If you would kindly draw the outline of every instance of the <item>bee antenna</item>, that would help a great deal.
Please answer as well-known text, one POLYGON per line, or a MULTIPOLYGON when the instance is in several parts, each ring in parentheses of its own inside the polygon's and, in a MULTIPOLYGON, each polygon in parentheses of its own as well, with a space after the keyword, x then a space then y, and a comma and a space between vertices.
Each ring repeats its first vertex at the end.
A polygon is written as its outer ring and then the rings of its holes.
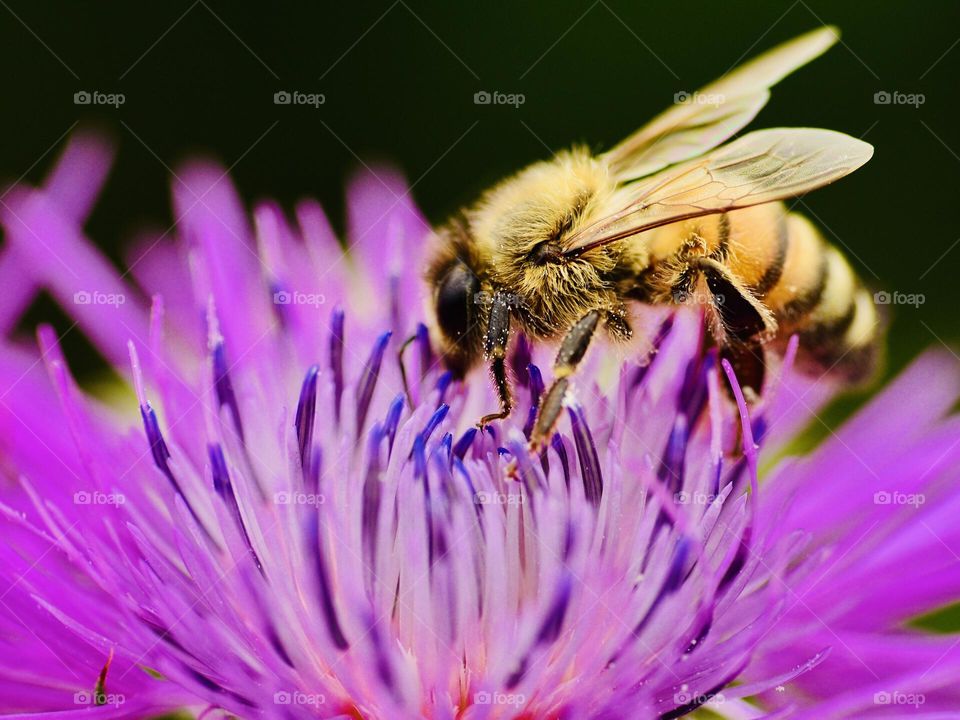
POLYGON ((398 360, 402 381, 404 393, 411 410, 415 408, 412 396, 410 392, 404 361, 404 354, 409 345, 417 339, 418 335, 414 333, 402 343, 398 351, 398 360))

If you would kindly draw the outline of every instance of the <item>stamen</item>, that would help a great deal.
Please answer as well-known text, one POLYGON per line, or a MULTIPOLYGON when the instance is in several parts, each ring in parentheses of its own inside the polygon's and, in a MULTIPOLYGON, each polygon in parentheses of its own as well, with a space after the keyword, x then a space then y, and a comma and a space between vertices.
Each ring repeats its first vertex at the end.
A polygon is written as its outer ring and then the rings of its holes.
POLYGON ((603 480, 598 456, 594 442, 580 406, 569 407, 573 434, 578 456, 585 496, 588 501, 597 508, 600 504, 603 488, 603 480))
POLYGON ((452 453, 458 459, 463 460, 467 452, 472 446, 477 433, 477 427, 472 427, 467 430, 464 433, 456 443, 453 448, 452 453))
POLYGON ((213 366, 214 386, 219 408, 227 407, 241 442, 245 442, 244 431, 239 409, 229 373, 226 360, 224 343, 221 339, 215 345, 213 351, 213 366))
POLYGON ((663 483, 671 493, 677 493, 683 486, 685 467, 685 459, 688 437, 688 427, 686 418, 681 412, 676 417, 663 454, 657 476, 659 481, 663 483))
POLYGON ((246 526, 243 521, 238 502, 230 479, 222 449, 219 444, 211 443, 208 447, 208 454, 211 465, 211 471, 215 490, 227 506, 228 510, 234 521, 253 562, 262 575, 264 573, 263 567, 250 539, 246 526))
POLYGON ((331 640, 338 649, 345 650, 349 648, 349 644, 341 628, 333 601, 331 585, 329 579, 320 530, 320 523, 319 512, 313 511, 308 514, 307 525, 307 537, 308 547, 314 551, 314 568, 320 596, 321 608, 331 640))
POLYGON ((384 353, 392 333, 388 331, 380 336, 375 344, 370 357, 358 382, 356 428, 357 438, 361 435, 374 390, 376 386, 384 353))
POLYGON ((107 659, 99 674, 95 687, 94 696, 94 705, 99 706, 106 705, 107 701, 106 694, 106 677, 114 657, 114 649, 111 648, 107 659))
POLYGON ((505 683, 508 690, 513 689, 523 678, 528 669, 530 655, 536 647, 553 643, 560 635, 572 593, 572 579, 569 572, 564 572, 559 582, 549 609, 541 624, 533 645, 518 664, 518 668, 508 677, 505 683))
MULTIPOLYGON (((377 557, 376 551, 377 547, 376 540, 380 506, 381 488, 380 473, 381 469, 380 456, 380 444, 387 435, 381 426, 377 423, 370 433, 367 446, 368 452, 367 468, 364 480, 361 517, 361 530, 364 555, 369 572, 368 580, 375 581, 375 572, 377 557)), ((403 395, 398 398, 403 402, 403 395)))
POLYGON ((528 374, 527 372, 532 360, 532 352, 531 345, 525 334, 521 332, 517 334, 513 353, 510 359, 510 364, 513 374, 520 386, 527 387, 529 383, 528 374))
POLYGON ((445 404, 441 404, 428 421, 420 435, 423 439, 424 443, 428 442, 432 434, 436 428, 443 420, 449 412, 449 406, 445 404))
POLYGON ((526 367, 531 398, 531 403, 528 412, 528 416, 523 431, 526 438, 529 439, 534 426, 539 406, 541 396, 545 388, 541 373, 538 367, 533 364, 528 364, 526 367))
POLYGON ((305 478, 310 467, 308 451, 312 443, 315 419, 316 401, 316 395, 319 369, 318 365, 313 365, 308 370, 302 385, 296 413, 295 422, 301 466, 305 478))
POLYGON ((155 412, 147 401, 140 408, 147 438, 155 465, 167 479, 176 493, 182 498, 186 507, 197 524, 214 547, 219 550, 221 549, 214 537, 199 516, 191 503, 184 493, 180 484, 169 467, 168 460, 171 456, 163 438, 155 412))
POLYGON ((712 628, 713 618, 712 607, 708 607, 697 619, 699 629, 695 635, 690 641, 684 651, 684 654, 690 654, 700 647, 712 628))
POLYGON ((434 364, 434 356, 430 342, 429 329, 424 323, 418 323, 416 331, 417 339, 417 343, 420 349, 420 378, 423 378, 434 364))
POLYGON ((551 445, 558 456, 563 470, 565 485, 568 491, 570 486, 570 466, 566 446, 559 434, 554 434, 551 440, 551 445))
POLYGON ((389 407, 383 426, 383 431, 389 441, 388 446, 388 451, 391 455, 400 418, 405 404, 405 398, 402 393, 397 395, 389 407))
POLYGON ((442 403, 446 401, 446 393, 454 378, 452 371, 445 371, 438 379, 436 385, 436 389, 438 393, 438 402, 442 403))
POLYGON ((334 388, 333 408, 335 421, 338 428, 341 420, 341 408, 344 386, 343 363, 344 337, 344 313, 341 307, 335 307, 331 316, 330 353, 330 367, 332 371, 334 388))
POLYGON ((399 691, 395 684, 394 675, 379 629, 379 620, 371 617, 371 621, 367 624, 369 628, 368 634, 376 657, 376 667, 377 675, 396 700, 400 701, 400 696, 399 691))

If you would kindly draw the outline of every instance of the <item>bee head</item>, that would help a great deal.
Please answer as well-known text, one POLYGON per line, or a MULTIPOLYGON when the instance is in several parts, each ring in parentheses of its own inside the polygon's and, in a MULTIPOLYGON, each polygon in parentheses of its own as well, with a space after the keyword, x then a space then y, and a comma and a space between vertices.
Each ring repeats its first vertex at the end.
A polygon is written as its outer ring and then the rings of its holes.
POLYGON ((461 376, 480 357, 483 333, 483 313, 489 294, 485 292, 477 271, 479 262, 472 252, 466 228, 460 222, 454 222, 439 231, 438 251, 427 271, 427 283, 432 290, 429 310, 434 320, 433 329, 447 367, 461 376))

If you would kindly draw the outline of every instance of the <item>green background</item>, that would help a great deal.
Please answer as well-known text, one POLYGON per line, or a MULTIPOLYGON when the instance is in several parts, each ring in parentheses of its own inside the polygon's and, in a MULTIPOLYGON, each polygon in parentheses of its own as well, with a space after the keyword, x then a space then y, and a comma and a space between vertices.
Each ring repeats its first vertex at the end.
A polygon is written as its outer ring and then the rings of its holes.
MULTIPOLYGON (((77 122, 101 124, 120 144, 119 162, 87 229, 113 259, 137 227, 170 225, 168 167, 198 150, 214 154, 229 166, 246 200, 271 195, 288 207, 305 194, 320 197, 335 219, 342 218, 342 185, 359 160, 392 160, 415 182, 414 195, 429 217, 437 221, 502 175, 577 141, 605 149, 671 103, 676 92, 694 90, 750 55, 826 22, 841 26, 844 44, 780 84, 754 126, 803 125, 833 128, 867 139, 878 149, 872 162, 849 179, 802 200, 830 239, 844 247, 867 282, 878 289, 925 295, 922 307, 894 307, 890 364, 895 369, 925 346, 955 343, 960 333, 954 319, 960 230, 954 221, 960 166, 957 82, 960 66, 960 4, 953 2, 625 2, 461 3, 403 0, 392 3, 232 3, 211 1, 146 3, 6 1, 0 9, 0 54, 4 66, 5 112, 0 113, 0 176, 38 180, 52 161, 59 139, 77 122), (82 89, 124 93, 127 102, 120 109, 74 105, 73 94, 82 89), (273 104, 278 89, 326 95, 320 108, 273 104), (474 105, 473 96, 479 90, 524 94, 522 107, 474 105), (874 104, 877 91, 924 94, 921 106, 874 104)), ((64 320, 51 302, 40 300, 27 318, 64 320)), ((69 356, 77 357, 81 342, 73 333, 65 341, 69 356)))

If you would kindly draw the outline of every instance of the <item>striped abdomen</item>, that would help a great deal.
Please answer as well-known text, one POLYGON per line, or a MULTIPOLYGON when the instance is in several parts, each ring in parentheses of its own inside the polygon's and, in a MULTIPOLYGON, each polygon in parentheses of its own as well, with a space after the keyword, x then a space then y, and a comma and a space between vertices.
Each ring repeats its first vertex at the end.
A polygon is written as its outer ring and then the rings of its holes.
MULTIPOLYGON (((874 367, 880 329, 879 318, 870 292, 864 287, 840 251, 825 241, 819 231, 804 216, 788 212, 781 203, 772 203, 663 227, 652 232, 647 240, 653 268, 663 265, 676 269, 684 266, 684 256, 705 255, 721 263, 771 312, 778 325, 774 343, 782 346, 794 332, 800 336, 801 358, 810 370, 833 371, 853 380, 865 378, 874 367)), ((662 280, 672 275, 659 273, 662 280)))

